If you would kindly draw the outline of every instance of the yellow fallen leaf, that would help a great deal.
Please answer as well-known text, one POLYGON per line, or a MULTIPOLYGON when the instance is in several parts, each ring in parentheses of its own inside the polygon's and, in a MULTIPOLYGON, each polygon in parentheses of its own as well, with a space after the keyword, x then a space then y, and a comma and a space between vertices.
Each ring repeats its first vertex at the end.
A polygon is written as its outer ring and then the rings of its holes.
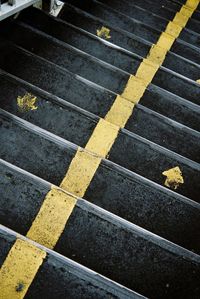
POLYGON ((17 99, 17 104, 21 112, 26 112, 31 110, 35 110, 39 107, 35 106, 35 104, 37 99, 38 98, 30 93, 26 93, 25 95, 21 97, 22 96, 18 96, 17 99))
POLYGON ((166 181, 165 179, 164 185, 168 187, 173 189, 177 189, 179 185, 184 183, 184 181, 181 170, 180 169, 177 165, 176 167, 170 169, 163 172, 162 174, 165 176, 166 176, 166 181))
POLYGON ((97 36, 107 39, 110 39, 111 38, 110 33, 110 28, 109 30, 106 26, 105 28, 103 25, 101 29, 97 29, 97 36))

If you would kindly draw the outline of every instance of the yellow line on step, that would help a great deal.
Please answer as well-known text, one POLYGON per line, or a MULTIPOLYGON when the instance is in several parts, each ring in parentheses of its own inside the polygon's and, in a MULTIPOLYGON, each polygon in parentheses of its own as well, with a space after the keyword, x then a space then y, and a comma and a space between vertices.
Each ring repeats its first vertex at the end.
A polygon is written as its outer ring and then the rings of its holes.
POLYGON ((25 295, 37 272, 44 259, 46 256, 46 252, 40 249, 28 242, 23 240, 17 239, 8 254, 1 268, 0 275, 0 299, 19 299, 24 298, 25 295))
POLYGON ((39 243, 48 248, 53 249, 57 242, 66 225, 67 221, 71 214, 76 204, 77 199, 73 196, 64 192, 56 187, 52 187, 52 189, 48 192, 40 209, 32 225, 27 234, 28 238, 39 243))
MULTIPOLYGON (((86 149, 78 149, 60 186, 65 190, 72 193, 76 196, 83 197, 103 158, 107 156, 120 131, 125 125, 132 113, 135 105, 139 102, 147 87, 151 82, 159 68, 162 64, 168 52, 198 5, 199 0, 187 0, 186 4, 182 6, 181 10, 176 14, 173 20, 168 23, 165 32, 162 33, 156 44, 152 46, 148 55, 141 63, 135 75, 131 75, 122 95, 118 95, 104 119, 100 119, 85 148, 86 149)), ((11 249, 3 265, 0 270, 0 299, 23 299, 35 276, 45 256, 44 252, 18 239, 11 249)), ((54 248, 76 204, 77 198, 71 195, 66 193, 58 188, 53 187, 46 196, 38 214, 32 224, 27 236, 37 242, 49 248, 54 248)))
POLYGON ((101 162, 102 158, 96 155, 79 148, 70 165, 66 175, 60 185, 61 188, 65 190, 70 190, 70 192, 79 197, 83 197, 85 193, 85 191, 88 187, 97 169, 101 162))

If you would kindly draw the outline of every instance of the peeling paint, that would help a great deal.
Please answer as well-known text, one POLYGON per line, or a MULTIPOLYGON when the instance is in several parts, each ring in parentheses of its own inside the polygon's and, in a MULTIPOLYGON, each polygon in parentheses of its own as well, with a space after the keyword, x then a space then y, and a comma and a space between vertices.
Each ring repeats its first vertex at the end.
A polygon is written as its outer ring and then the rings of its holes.
POLYGON ((110 29, 106 27, 102 26, 102 28, 101 29, 97 29, 97 36, 107 39, 110 39, 111 37, 110 33, 110 29))
POLYGON ((178 166, 175 167, 167 170, 162 173, 165 177, 166 175, 166 181, 165 179, 164 185, 172 189, 176 190, 179 186, 179 185, 184 183, 184 181, 181 170, 180 169, 178 166))
POLYGON ((26 112, 32 110, 36 110, 38 108, 35 104, 37 100, 37 97, 31 94, 31 93, 27 93, 23 96, 18 96, 17 99, 17 104, 19 108, 20 111, 22 112, 26 112))

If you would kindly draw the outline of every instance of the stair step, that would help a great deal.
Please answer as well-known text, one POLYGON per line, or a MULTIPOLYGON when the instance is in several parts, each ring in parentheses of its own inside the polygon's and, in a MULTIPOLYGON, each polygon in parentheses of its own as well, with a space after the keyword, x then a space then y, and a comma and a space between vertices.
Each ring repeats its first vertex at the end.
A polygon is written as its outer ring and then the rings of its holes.
MULTIPOLYGON (((144 299, 146 298, 104 277, 57 253, 38 244, 34 243, 34 247, 42 251, 47 255, 43 263, 40 267, 35 278, 26 295, 26 298, 33 299, 49 298, 54 299, 70 298, 71 299, 84 298, 82 299, 95 298, 99 299, 108 298, 115 298, 126 299, 130 298, 135 299, 144 299)), ((0 256, 0 266, 2 264, 16 240, 21 240, 23 244, 32 244, 28 239, 0 225, 0 243, 1 247, 0 256)))
POLYGON ((153 5, 152 1, 144 0, 139 0, 131 1, 131 2, 127 0, 119 1, 121 0, 112 0, 114 1, 108 0, 99 0, 99 2, 103 3, 112 7, 115 9, 121 3, 125 8, 123 9, 129 8, 133 10, 136 6, 137 9, 139 7, 159 16, 165 18, 169 20, 172 20, 174 17, 176 13, 180 8, 178 5, 169 5, 169 2, 168 5, 161 3, 164 1, 157 1, 156 5, 153 5))
MULTIPOLYGON (((200 247, 198 238, 200 225, 200 204, 195 202, 172 191, 162 187, 134 173, 132 173, 108 161, 103 160, 84 197, 88 201, 131 222, 196 253, 200 254, 200 247)), ((6 161, 0 160, 0 167, 1 173, 0 186, 2 186, 0 193, 0 201, 5 210, 0 213, 0 220, 3 225, 18 231, 22 234, 26 234, 25 228, 30 226, 37 213, 46 194, 49 190, 49 184, 27 172, 10 164, 6 161)))
MULTIPOLYGON (((5 41, 6 42, 1 42, 0 68, 2 68, 6 71, 20 77, 20 78, 33 84, 82 108, 102 117, 109 111, 116 96, 116 94, 82 78, 70 72, 65 69, 47 61, 5 41), (82 100, 84 94, 86 100, 82 100)), ((156 86, 150 85, 139 103, 162 114, 195 129, 199 130, 200 125, 198 120, 200 108, 190 102, 176 96, 156 86)))
MULTIPOLYGON (((58 41, 54 41, 35 32, 27 30, 23 27, 13 24, 13 26, 7 30, 7 35, 5 32, 6 37, 10 39, 18 45, 26 49, 63 67, 68 69, 68 70, 96 83, 115 92, 120 93, 124 90, 130 74, 124 73, 118 69, 115 68, 110 65, 106 65, 103 61, 98 61, 93 57, 91 57, 72 48, 67 48, 67 45, 63 45, 58 41), (20 38, 23 34, 23 40, 20 38), (11 30, 12 35, 9 34, 11 30), (65 58, 68 57, 68 60, 65 58)), ((154 84, 158 86, 192 101, 197 104, 200 104, 199 95, 199 85, 184 77, 178 76, 176 73, 162 67, 158 71, 152 82, 154 84)), ((134 67, 131 71, 132 74, 135 74, 143 58, 137 58, 133 59, 134 67)), ((194 79, 198 78, 200 72, 200 68, 199 66, 195 68, 190 68, 190 74, 193 69, 193 74, 189 75, 194 79)))
MULTIPOLYGON (((57 252, 77 262, 130 288, 151 298, 168 298, 178 291, 180 295, 185 295, 195 297, 199 292, 200 264, 200 256, 159 237, 104 210, 84 200, 78 199, 73 211, 55 248, 57 252)), ((23 222, 24 229, 28 231, 29 227, 23 222)), ((41 205, 41 196, 40 199, 39 205, 41 205)))
MULTIPOLYGON (((130 51, 136 51, 136 47, 134 46, 136 38, 142 36, 137 36, 135 31, 131 31, 131 33, 115 27, 112 24, 85 12, 77 8, 68 5, 63 8, 66 12, 65 14, 63 10, 60 16, 62 19, 70 23, 88 31, 93 34, 96 34, 96 30, 102 27, 102 26, 106 26, 110 29, 112 33, 111 37, 108 41, 117 45, 130 51), (70 14, 69 12, 70 9, 70 14)), ((173 45, 168 55, 171 53, 175 53, 188 59, 194 62, 198 63, 200 54, 200 50, 196 47, 181 40, 177 40, 173 45)), ((142 37, 144 42, 149 40, 144 40, 146 36, 143 32, 142 37)), ((26 17, 25 18, 26 22, 29 22, 26 17)), ((21 17, 24 19, 24 16, 21 17)))
POLYGON ((111 21, 105 13, 105 19, 96 15, 90 14, 90 13, 72 5, 66 3, 62 11, 59 15, 59 18, 63 19, 77 26, 95 34, 96 34, 96 30, 101 28, 99 28, 100 22, 110 29, 111 29, 112 37, 108 40, 113 42, 115 35, 115 39, 118 36, 121 31, 122 39, 127 40, 131 38, 133 34, 142 38, 152 43, 156 43, 159 37, 160 33, 157 29, 151 27, 137 20, 132 20, 130 21, 132 25, 131 28, 131 33, 127 31, 127 27, 125 24, 122 28, 121 25, 126 22, 123 22, 123 16, 120 23, 120 27, 115 25, 117 24, 113 21, 112 14, 111 17, 111 21), (76 19, 73 20, 71 17, 71 11, 75 11, 73 18, 76 16, 76 19), (90 25, 90 22, 92 19, 93 21, 90 25), (70 11, 70 16, 69 14, 70 11), (81 15, 81 20, 80 18, 81 15))
MULTIPOLYGON (((112 2, 111 6, 109 1, 104 4, 96 0, 93 0, 88 3, 88 6, 79 0, 69 0, 66 5, 71 4, 88 12, 95 16, 107 21, 114 26, 119 27, 129 32, 134 32, 137 21, 141 22, 140 27, 144 27, 142 26, 147 24, 149 33, 148 34, 147 40, 154 42, 153 38, 158 34, 159 36, 163 30, 164 31, 169 21, 165 18, 152 14, 149 10, 140 8, 136 6, 132 7, 131 5, 125 5, 122 3, 116 2, 112 2)), ((187 42, 195 45, 200 46, 198 34, 192 31, 184 28, 180 34, 179 38, 187 42)), ((138 34, 142 36, 142 35, 138 30, 138 34)), ((60 15, 62 16, 63 10, 60 15)))
MULTIPOLYGON (((179 4, 177 1, 163 0, 132 0, 131 3, 127 0, 124 0, 120 2, 122 2, 126 5, 132 5, 147 9, 165 18, 171 19, 169 18, 173 16, 173 12, 174 14, 179 11, 180 11, 181 7, 187 2, 185 1, 179 4)), ((200 14, 199 15, 200 11, 197 9, 196 9, 193 14, 190 20, 199 20, 200 14)), ((104 2, 108 3, 107 1, 103 0, 98 0, 101 2, 106 3, 104 2)), ((115 0, 113 1, 118 1, 119 3, 119 0, 115 0)), ((187 27, 188 23, 186 26, 187 27)))
MULTIPOLYGON (((179 4, 180 5, 184 5, 185 4, 185 0, 169 0, 172 1, 174 4, 174 2, 179 4)), ((200 8, 200 5, 197 6, 197 12, 200 8)))
POLYGON ((192 30, 199 34, 200 34, 200 20, 199 22, 200 18, 200 12, 198 15, 198 19, 190 19, 186 27, 187 28, 192 30))
MULTIPOLYGON (((116 10, 117 10, 131 17, 133 16, 137 18, 138 16, 136 12, 139 11, 141 15, 141 9, 140 10, 137 8, 141 8, 167 20, 172 21, 175 16, 177 11, 181 10, 181 6, 177 7, 174 9, 173 5, 166 5, 169 3, 163 3, 167 1, 158 1, 159 3, 155 5, 155 3, 151 1, 145 0, 146 1, 140 0, 134 1, 122 0, 124 1, 118 0, 98 0, 98 2, 104 3, 104 4, 109 6, 116 10)), ((193 14, 193 15, 186 27, 187 28, 200 34, 200 30, 198 26, 199 25, 199 21, 200 14, 197 12, 193 14)), ((142 18, 139 20, 146 22, 146 18, 142 18)), ((165 23, 167 22, 160 18, 161 23, 165 23)))
MULTIPOLYGON (((92 14, 97 17, 104 18, 102 19, 109 20, 112 24, 116 24, 120 15, 121 19, 118 25, 121 28, 125 29, 124 25, 129 26, 130 23, 131 29, 133 25, 137 24, 137 21, 141 22, 141 26, 148 26, 150 31, 152 30, 150 29, 163 30, 166 28, 168 21, 164 18, 160 16, 154 14, 148 10, 138 6, 124 5, 124 3, 119 4, 118 2, 114 2, 112 6, 108 0, 108 4, 96 1, 90 1, 84 5, 78 0, 69 0, 66 5, 71 4, 92 14)), ((62 11, 61 14, 62 17, 62 11)))
MULTIPOLYGON (((95 34, 97 29, 101 26, 105 26, 109 28, 111 33, 109 41, 116 43, 120 46, 125 48, 129 50, 130 46, 129 40, 133 38, 133 34, 142 38, 152 43, 156 43, 158 39, 162 32, 162 30, 158 30, 130 17, 127 17, 123 14, 119 12, 113 11, 113 15, 109 8, 110 7, 105 6, 102 13, 98 6, 97 10, 92 9, 93 14, 87 11, 87 7, 84 7, 86 11, 72 5, 66 3, 62 11, 59 15, 59 17, 73 24, 90 32, 95 34), (119 33, 121 33, 121 39, 120 37, 119 33)), ((170 51, 177 53, 176 48, 181 51, 183 56, 187 58, 187 51, 191 52, 191 57, 193 61, 192 54, 196 50, 198 57, 200 52, 199 45, 199 34, 192 31, 188 29, 183 30, 179 37, 175 42, 170 51)), ((163 27, 163 31, 166 27, 166 23, 163 27)))
MULTIPOLYGON (((152 44, 132 34, 128 41, 125 40, 124 35, 120 32, 112 29, 112 34, 111 39, 107 40, 101 39, 96 36, 96 30, 105 25, 104 23, 100 23, 93 25, 92 34, 70 24, 55 18, 51 17, 43 12, 38 12, 35 9, 27 10, 20 14, 17 20, 22 20, 33 27, 45 32, 73 46, 110 63, 112 58, 112 64, 127 71, 131 71, 132 61, 127 62, 127 55, 131 56, 130 61, 134 57, 132 53, 133 52, 143 57, 146 57, 152 44), (117 47, 109 42, 113 42, 113 36, 117 47), (112 56, 107 52, 111 50, 113 51, 112 56), (123 59, 119 56, 120 54, 123 55, 123 59), (122 45, 122 49, 118 47, 122 45), (115 55, 119 55, 116 58, 115 55), (128 53, 125 49, 129 51, 128 53)), ((181 57, 171 52, 168 53, 163 65, 167 67, 169 63, 173 70, 181 72, 181 64, 184 71, 189 78, 192 71, 191 68, 198 65, 200 57, 200 52, 190 48, 186 49, 185 45, 182 47, 176 46, 177 52, 182 53, 187 52, 186 58, 190 61, 185 60, 181 57), (197 63, 190 66, 191 60, 197 63)), ((93 19, 92 15, 90 18, 90 23, 93 24, 93 19)), ((73 8, 71 8, 70 15, 73 15, 73 8)), ((76 19, 75 15, 72 19, 76 19)))
MULTIPOLYGON (((27 83, 3 73, 0 76, 0 107, 9 112, 57 135, 83 147, 85 146, 95 127, 100 118, 87 112, 75 107, 69 103, 56 98, 34 87, 27 83), (17 104, 17 98, 26 94, 29 93, 37 97, 37 105, 38 109, 35 111, 21 111, 20 107, 17 104)), ((200 133, 177 123, 139 104, 137 104, 132 115, 129 119, 125 128, 130 131, 158 144, 163 146, 197 162, 200 162, 199 151, 200 153, 200 133), (191 146, 188 148, 188 143, 191 146)))
MULTIPOLYGON (((161 6, 161 7, 163 6, 169 9, 173 9, 175 11, 179 11, 181 7, 181 5, 179 3, 168 0, 148 0, 148 3, 149 1, 152 5, 152 7, 155 2, 157 8, 158 5, 158 7, 161 6)), ((137 0, 133 0, 132 2, 135 3, 133 2, 137 2, 137 0)), ((142 1, 145 3, 146 3, 147 0, 142 1)))
MULTIPOLYGON (((75 153, 76 145, 69 146, 68 142, 29 123, 1 109, 0 114, 2 123, 0 128, 3 144, 0 149, 1 157, 9 162, 14 164, 57 185, 59 185, 75 153), (66 147, 70 149, 69 157, 67 158, 66 147), (26 144, 26 152, 23 151, 24 144, 26 144), (51 167, 48 173, 44 170, 51 167), (42 143, 42 148, 38 147, 42 143), (7 134, 9 128, 9 137, 7 134), (48 152, 51 147, 51 153, 48 152), (12 151, 14 147, 16 150, 12 151)), ((122 129, 110 152, 109 157, 110 160, 126 168, 154 181, 159 184, 163 185, 164 181, 163 172, 178 165, 184 175, 184 183, 175 191, 197 201, 198 201, 199 189, 200 164, 194 162, 155 144, 135 134, 122 129)))

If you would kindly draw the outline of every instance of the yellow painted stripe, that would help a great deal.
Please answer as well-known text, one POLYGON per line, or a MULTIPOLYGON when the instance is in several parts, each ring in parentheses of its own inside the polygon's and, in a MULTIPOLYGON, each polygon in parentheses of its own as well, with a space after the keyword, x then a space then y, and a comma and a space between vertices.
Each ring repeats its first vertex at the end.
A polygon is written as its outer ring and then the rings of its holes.
POLYGON ((85 147, 85 149, 92 152, 101 157, 106 157, 106 156, 109 152, 117 136, 120 129, 120 128, 115 125, 110 123, 104 119, 100 119, 89 140, 85 147))
POLYGON ((52 249, 56 244, 59 238, 65 227, 67 221, 73 210, 77 200, 74 196, 70 195, 55 187, 53 187, 51 191, 47 193, 47 194, 38 214, 35 219, 30 229, 27 234, 27 237, 41 244, 42 245, 52 249))
POLYGON ((170 34, 166 33, 167 32, 162 32, 162 33, 159 38, 157 44, 156 42, 157 46, 158 46, 163 49, 169 51, 171 48, 175 40, 175 37, 170 34))
POLYGON ((159 64, 156 63, 151 60, 147 59, 143 59, 143 60, 138 69, 136 73, 136 77, 142 80, 143 80, 145 86, 148 86, 149 84, 152 80, 159 68, 159 64))
POLYGON ((143 95, 145 91, 147 86, 146 86, 145 82, 141 79, 136 77, 137 76, 131 75, 129 78, 128 82, 122 94, 122 98, 123 97, 133 103, 136 104, 138 103, 140 99, 143 95))
POLYGON ((22 299, 25 295, 35 276, 46 255, 46 252, 40 249, 28 242, 23 240, 17 239, 6 258, 0 270, 0 299, 22 299))
POLYGON ((193 13, 193 9, 185 5, 184 4, 181 8, 180 13, 190 18, 191 17, 193 13))
POLYGON ((118 95, 115 100, 111 108, 108 112, 105 117, 105 120, 122 128, 124 127, 132 113, 134 108, 135 104, 131 102, 126 100, 126 99, 119 95, 118 95))
POLYGON ((165 32, 170 35, 174 37, 175 38, 177 38, 182 30, 182 27, 179 25, 173 22, 169 22, 166 28, 165 32))
POLYGON ((183 14, 179 12, 179 14, 178 12, 174 18, 173 22, 177 24, 183 28, 184 28, 186 24, 188 21, 188 16, 184 15, 183 14))
MULTIPOLYGON (((199 3, 197 0, 188 0, 186 3, 167 26, 165 32, 162 33, 157 43, 151 47, 150 52, 140 65, 135 75, 131 75, 122 95, 118 95, 104 119, 100 119, 84 150, 79 148, 69 167, 60 187, 72 193, 77 196, 83 197, 101 162, 102 158, 107 156, 118 135, 120 128, 124 127, 133 111, 135 104, 139 102, 145 91, 163 62, 169 50, 199 3)), ((23 298, 27 290, 45 257, 45 253, 35 248, 30 247, 18 240, 12 248, 0 271, 1 291, 4 297, 0 298, 5 299, 10 298, 14 299, 23 298), (16 287, 22 282, 25 288, 20 292, 16 292, 16 287)), ((76 204, 76 198, 58 189, 53 188, 46 196, 43 204, 27 235, 30 238, 52 249, 58 240, 76 204)))
POLYGON ((160 66, 161 66, 166 56, 167 52, 167 50, 162 48, 156 44, 155 45, 153 44, 147 56, 147 59, 150 61, 154 62, 156 65, 156 63, 160 66))
POLYGON ((84 150, 79 148, 74 158, 73 158, 69 168, 60 186, 62 189, 67 190, 72 193, 80 197, 83 197, 97 169, 101 162, 102 158, 94 154, 92 154, 84 150))
POLYGON ((187 6, 193 9, 193 13, 194 11, 197 7, 199 3, 199 0, 187 0, 185 6, 187 6))

